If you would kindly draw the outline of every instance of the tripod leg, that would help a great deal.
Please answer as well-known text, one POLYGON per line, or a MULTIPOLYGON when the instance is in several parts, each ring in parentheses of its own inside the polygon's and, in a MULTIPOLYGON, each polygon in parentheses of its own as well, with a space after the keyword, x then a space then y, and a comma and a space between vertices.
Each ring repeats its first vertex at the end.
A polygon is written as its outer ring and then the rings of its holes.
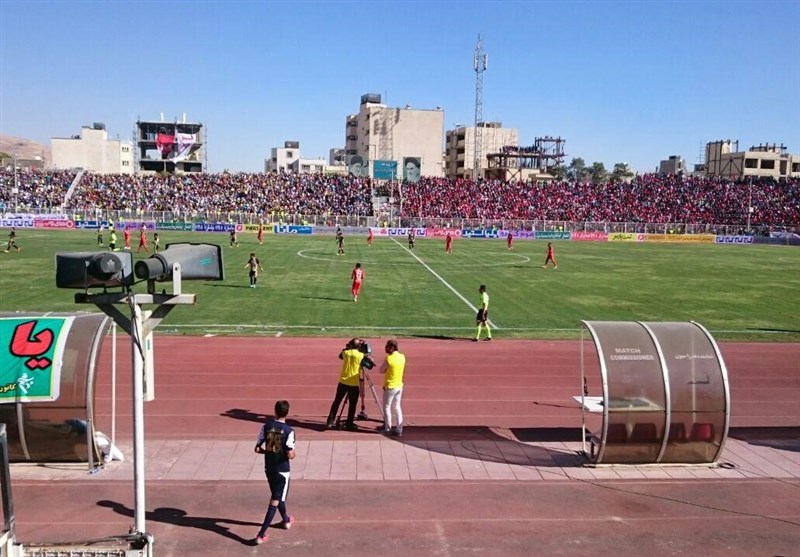
POLYGON ((382 417, 384 421, 384 423, 386 418, 385 415, 383 406, 379 400, 375 387, 371 380, 370 381, 370 389, 372 393, 374 401, 380 410, 382 417))
POLYGON ((369 419, 365 411, 365 403, 364 382, 363 373, 359 379, 359 392, 361 403, 361 409, 360 413, 356 417, 357 420, 364 420, 369 419))

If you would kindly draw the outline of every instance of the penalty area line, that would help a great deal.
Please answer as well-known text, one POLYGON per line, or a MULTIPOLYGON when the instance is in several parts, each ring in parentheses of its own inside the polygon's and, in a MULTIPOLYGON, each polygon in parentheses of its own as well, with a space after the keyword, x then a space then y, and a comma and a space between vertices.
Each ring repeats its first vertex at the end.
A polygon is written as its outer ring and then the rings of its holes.
MULTIPOLYGON (((414 258, 450 290, 469 307, 477 314, 478 308, 471 303, 442 277, 437 273, 411 250, 402 245, 395 237, 390 237, 397 245, 408 253, 414 258)), ((495 329, 500 329, 490 318, 487 322, 495 329)))

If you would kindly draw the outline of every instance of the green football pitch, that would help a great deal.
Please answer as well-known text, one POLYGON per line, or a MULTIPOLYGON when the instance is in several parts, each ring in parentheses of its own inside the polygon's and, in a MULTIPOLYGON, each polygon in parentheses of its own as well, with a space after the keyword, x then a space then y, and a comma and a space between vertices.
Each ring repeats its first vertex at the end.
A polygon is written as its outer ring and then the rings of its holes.
MULTIPOLYGON (((176 307, 159 326, 159 334, 385 336, 447 338, 467 338, 474 334, 479 284, 487 285, 494 338, 578 339, 581 320, 616 321, 698 321, 718 339, 800 341, 800 249, 787 246, 629 243, 625 242, 554 242, 558 270, 542 268, 547 242, 518 240, 509 252, 504 240, 455 240, 453 253, 445 254, 443 239, 418 239, 413 253, 406 249, 406 239, 380 237, 368 248, 365 236, 346 236, 346 254, 338 257, 333 236, 266 235, 262 246, 252 234, 240 234, 240 247, 228 247, 228 234, 161 231, 162 247, 171 242, 205 242, 223 245, 225 281, 184 281, 182 292, 196 294, 197 305, 176 307), (252 250, 265 266, 256 289, 249 288, 248 273, 244 266, 252 250), (367 273, 358 303, 352 300, 350 274, 356 262, 360 262, 367 273)), ((74 291, 55 287, 55 252, 97 250, 95 231, 19 230, 18 242, 23 252, 0 253, 0 311, 62 312, 99 311, 95 306, 74 303, 74 291)), ((145 284, 136 284, 134 292, 145 292, 145 284)), ((132 242, 135 249, 139 235, 133 234, 132 242)), ((134 253, 134 260, 148 256, 134 253)))

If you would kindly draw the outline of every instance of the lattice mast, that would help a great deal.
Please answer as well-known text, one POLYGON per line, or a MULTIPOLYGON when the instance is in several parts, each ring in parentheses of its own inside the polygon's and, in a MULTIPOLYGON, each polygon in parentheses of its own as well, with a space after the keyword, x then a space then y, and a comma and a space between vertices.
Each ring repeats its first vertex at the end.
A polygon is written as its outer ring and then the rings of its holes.
POLYGON ((488 55, 484 52, 480 35, 479 36, 476 44, 473 62, 474 70, 476 74, 475 93, 475 110, 474 121, 475 131, 473 173, 473 179, 476 180, 481 177, 482 137, 483 115, 482 117, 483 94, 483 74, 488 67, 488 55))

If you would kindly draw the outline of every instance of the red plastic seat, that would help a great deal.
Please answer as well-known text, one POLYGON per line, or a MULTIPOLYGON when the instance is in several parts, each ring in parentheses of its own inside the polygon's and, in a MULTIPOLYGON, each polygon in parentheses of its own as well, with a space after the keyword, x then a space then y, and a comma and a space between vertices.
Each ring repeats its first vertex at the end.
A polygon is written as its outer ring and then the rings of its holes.
POLYGON ((670 424, 670 429, 668 442, 672 443, 684 443, 688 440, 687 436, 686 427, 683 422, 679 422, 670 424))
POLYGON ((631 442, 636 443, 649 443, 657 441, 657 429, 655 424, 651 423, 636 423, 633 428, 630 439, 631 442))
POLYGON ((627 443, 627 428, 625 424, 619 423, 613 423, 608 425, 606 440, 606 443, 627 443))
POLYGON ((697 423, 693 424, 690 436, 690 441, 712 442, 714 438, 714 427, 712 423, 697 423))

